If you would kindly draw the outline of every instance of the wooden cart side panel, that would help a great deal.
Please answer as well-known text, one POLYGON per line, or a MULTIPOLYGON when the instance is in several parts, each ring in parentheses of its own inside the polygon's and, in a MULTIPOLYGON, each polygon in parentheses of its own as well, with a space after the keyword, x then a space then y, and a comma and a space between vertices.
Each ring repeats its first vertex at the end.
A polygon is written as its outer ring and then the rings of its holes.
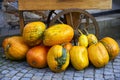
POLYGON ((18 0, 19 10, 59 10, 73 8, 88 9, 111 9, 112 7, 112 0, 18 0))

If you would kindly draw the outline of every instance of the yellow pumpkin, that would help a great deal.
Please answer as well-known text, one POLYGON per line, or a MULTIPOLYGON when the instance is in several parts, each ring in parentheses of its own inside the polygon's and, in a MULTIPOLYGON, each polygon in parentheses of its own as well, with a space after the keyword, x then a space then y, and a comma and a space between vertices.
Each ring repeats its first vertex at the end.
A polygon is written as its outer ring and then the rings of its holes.
POLYGON ((45 30, 44 35, 43 41, 44 45, 49 46, 51 46, 64 43, 69 42, 71 41, 74 35, 74 31, 71 26, 70 26, 66 24, 58 24, 54 25, 45 30))
POLYGON ((23 30, 23 37, 26 43, 30 46, 35 46, 41 43, 43 38, 41 37, 43 37, 43 33, 46 28, 45 24, 42 22, 31 22, 27 24, 26 24, 23 30))
POLYGON ((65 70, 66 70, 67 66, 68 68, 69 62, 69 52, 64 48, 60 45, 56 45, 52 46, 48 52, 47 56, 47 60, 49 68, 54 72, 61 72, 65 70))
POLYGON ((109 56, 107 51, 103 44, 101 42, 97 42, 99 43, 93 44, 92 45, 88 47, 88 52, 89 58, 92 64, 96 67, 102 67, 106 65, 109 61, 109 56))
POLYGON ((86 47, 84 46, 73 46, 70 51, 70 59, 72 64, 75 69, 80 70, 81 70, 85 68, 89 65, 88 53, 86 47))
POLYGON ((119 53, 120 50, 119 45, 117 42, 117 40, 116 42, 113 38, 109 37, 104 37, 106 38, 103 38, 100 40, 106 48, 108 52, 110 59, 110 60, 115 58, 119 53))
POLYGON ((23 39, 23 37, 19 36, 13 36, 11 37, 5 38, 2 44, 4 49, 6 58, 12 60, 21 60, 25 59, 27 51, 29 50, 29 48, 26 44, 23 39))

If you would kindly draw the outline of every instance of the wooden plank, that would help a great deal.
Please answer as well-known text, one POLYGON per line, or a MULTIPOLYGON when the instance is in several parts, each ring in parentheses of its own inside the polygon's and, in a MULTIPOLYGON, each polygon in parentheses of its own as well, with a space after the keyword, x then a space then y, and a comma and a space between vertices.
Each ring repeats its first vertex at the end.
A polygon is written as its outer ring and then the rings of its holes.
POLYGON ((112 0, 18 0, 19 10, 59 10, 73 8, 88 9, 111 9, 112 7, 112 0))

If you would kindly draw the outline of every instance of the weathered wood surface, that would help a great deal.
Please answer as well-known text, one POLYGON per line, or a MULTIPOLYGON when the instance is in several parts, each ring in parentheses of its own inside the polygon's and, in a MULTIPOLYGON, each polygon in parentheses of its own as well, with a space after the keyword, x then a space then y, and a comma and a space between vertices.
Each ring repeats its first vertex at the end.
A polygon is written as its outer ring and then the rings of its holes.
POLYGON ((112 7, 112 0, 20 0, 18 1, 19 9, 20 10, 59 10, 73 8, 88 9, 111 9, 112 7))

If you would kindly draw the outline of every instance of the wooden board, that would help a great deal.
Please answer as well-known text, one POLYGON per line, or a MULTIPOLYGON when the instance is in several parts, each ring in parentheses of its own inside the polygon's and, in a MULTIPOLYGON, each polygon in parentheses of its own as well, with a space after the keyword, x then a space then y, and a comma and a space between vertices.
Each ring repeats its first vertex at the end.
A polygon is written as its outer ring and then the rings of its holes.
POLYGON ((88 9, 111 9, 112 7, 112 0, 18 0, 19 11, 20 10, 59 10, 73 8, 88 9))

